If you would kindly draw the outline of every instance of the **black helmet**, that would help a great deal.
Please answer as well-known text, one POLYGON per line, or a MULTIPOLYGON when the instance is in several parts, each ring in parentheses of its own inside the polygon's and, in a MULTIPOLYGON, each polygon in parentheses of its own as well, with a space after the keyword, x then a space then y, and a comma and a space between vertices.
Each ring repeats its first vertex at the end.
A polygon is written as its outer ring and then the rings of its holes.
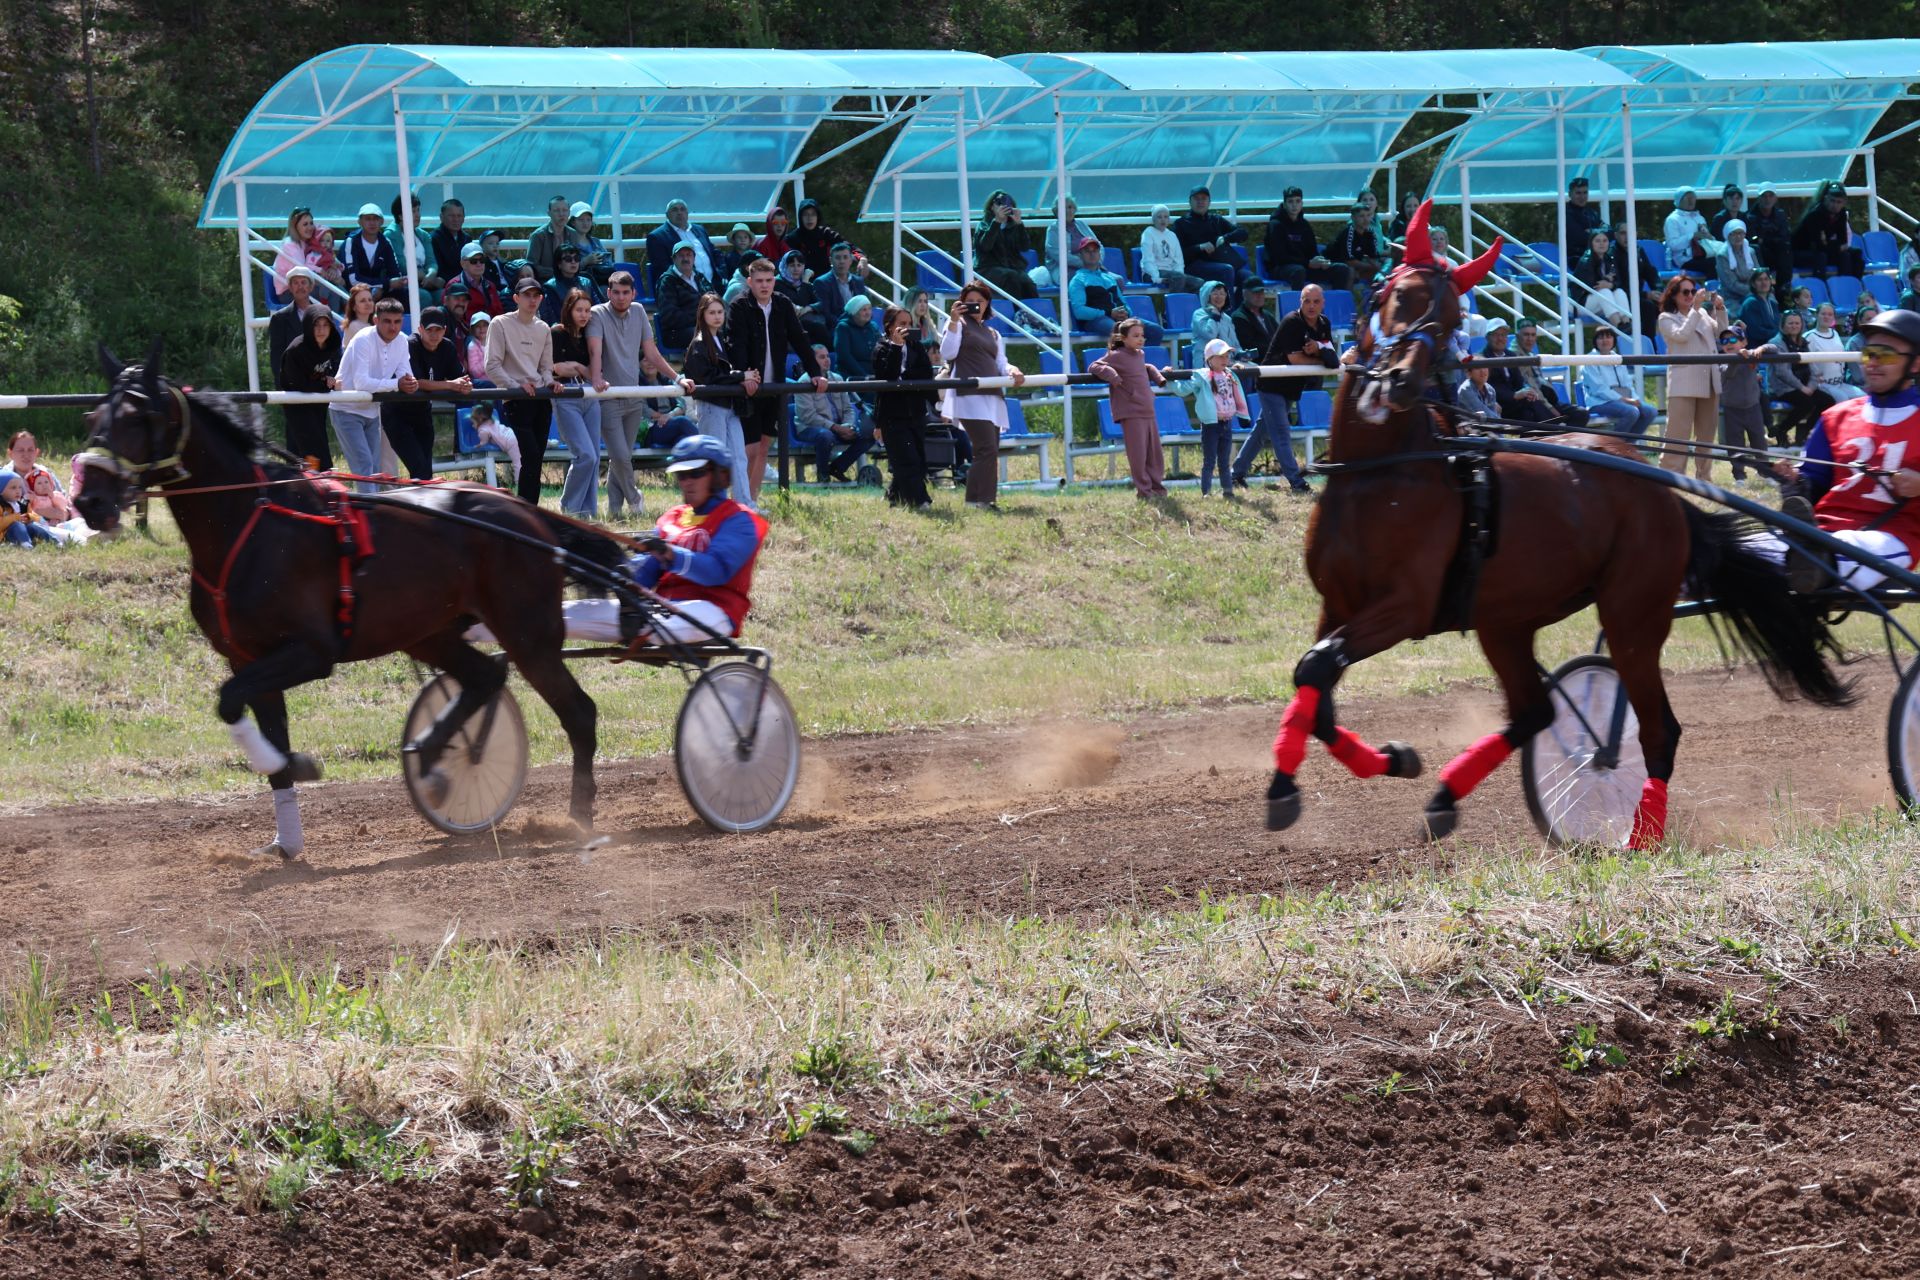
POLYGON ((1881 311, 1872 319, 1860 325, 1858 331, 1862 334, 1870 334, 1877 331, 1902 339, 1910 345, 1916 353, 1920 353, 1920 312, 1903 309, 1889 309, 1881 311))

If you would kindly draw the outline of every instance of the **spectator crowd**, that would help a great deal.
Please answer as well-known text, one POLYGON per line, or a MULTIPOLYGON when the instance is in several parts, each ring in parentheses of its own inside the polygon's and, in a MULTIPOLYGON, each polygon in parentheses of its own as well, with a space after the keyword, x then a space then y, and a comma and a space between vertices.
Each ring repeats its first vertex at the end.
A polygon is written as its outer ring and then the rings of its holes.
MULTIPOLYGON (((813 199, 718 235, 675 199, 630 262, 599 236, 594 206, 556 194, 515 257, 498 228, 468 229, 463 202, 445 198, 429 231, 416 196, 411 273, 399 202, 363 204, 344 242, 305 208, 291 210, 271 273, 280 305, 267 322, 269 366, 280 389, 462 392, 478 386, 518 387, 530 395, 460 409, 463 451, 492 441, 510 456, 521 495, 536 501, 550 436, 568 448, 560 505, 572 515, 598 516, 602 486, 610 518, 642 512, 632 466, 636 446, 663 449, 698 430, 736 450, 742 502, 756 499, 775 433, 785 429, 822 481, 873 477, 869 456, 884 450, 894 502, 925 506, 929 466, 950 467, 972 504, 993 507, 998 444, 1010 421, 1001 394, 847 391, 837 383, 1023 375, 1007 358, 1008 317, 1043 338, 1056 322, 1035 300, 1066 297, 1059 323, 1109 349, 1093 364, 1142 497, 1165 491, 1153 394, 1166 379, 1168 333, 1188 338, 1192 375, 1166 388, 1191 400, 1203 447, 1202 491, 1240 487, 1268 447, 1287 485, 1304 490, 1290 435, 1318 378, 1256 378, 1235 364, 1339 366, 1339 333, 1367 326, 1373 291, 1397 261, 1417 197, 1409 193, 1384 227, 1373 191, 1358 191, 1336 226, 1309 220, 1303 189, 1288 187, 1258 242, 1197 185, 1182 210, 1153 206, 1131 262, 1064 197, 1035 232, 1008 191, 989 194, 970 239, 976 283, 956 292, 944 310, 925 289, 898 299, 813 199), (679 395, 644 399, 534 396, 544 389, 676 386, 679 395), (787 401, 751 394, 798 369, 813 385, 787 401), (1232 427, 1250 433, 1235 453, 1232 427)), ((1726 187, 1710 211, 1691 188, 1677 190, 1655 254, 1601 214, 1583 177, 1567 190, 1565 264, 1576 313, 1595 351, 1613 351, 1637 319, 1660 351, 1843 351, 1880 302, 1859 287, 1866 268, 1841 184, 1824 183, 1794 220, 1771 184, 1726 187)), ((1442 356, 1434 395, 1475 416, 1646 433, 1656 415, 1631 371, 1597 366, 1581 371, 1577 398, 1536 369, 1475 367, 1475 356, 1535 353, 1542 334, 1531 321, 1475 320, 1442 356)), ((1801 440, 1823 407, 1861 393, 1855 365, 1772 366, 1755 378, 1676 368, 1666 387, 1667 432, 1689 438, 1801 440)), ((433 474, 433 418, 425 402, 288 407, 287 447, 314 464, 371 476, 396 464, 414 479, 433 474)), ((1901 306, 1915 306, 1920 262, 1909 243, 1897 267, 1901 306)), ((1450 256, 1443 227, 1432 227, 1436 256, 1450 256)))

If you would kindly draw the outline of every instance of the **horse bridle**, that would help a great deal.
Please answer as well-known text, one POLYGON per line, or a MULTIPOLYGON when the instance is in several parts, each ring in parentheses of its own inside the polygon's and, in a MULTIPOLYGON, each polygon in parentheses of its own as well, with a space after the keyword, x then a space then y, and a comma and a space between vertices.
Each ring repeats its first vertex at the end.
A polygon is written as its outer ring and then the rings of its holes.
POLYGON ((135 384, 135 371, 145 374, 139 366, 129 366, 120 376, 103 407, 106 412, 102 423, 92 434, 77 461, 88 468, 103 470, 134 489, 163 487, 191 477, 181 458, 191 429, 191 417, 183 391, 162 379, 161 386, 170 393, 178 416, 171 415, 154 402, 152 394, 135 384), (120 407, 132 395, 144 406, 138 413, 149 429, 149 461, 136 462, 112 450, 108 444, 109 434, 120 417, 120 407), (174 439, 172 451, 158 457, 167 447, 168 438, 174 439))
MULTIPOLYGON (((1418 342, 1427 348, 1430 362, 1437 358, 1441 338, 1439 332, 1438 291, 1430 289, 1430 298, 1427 310, 1416 322, 1394 335, 1383 335, 1366 366, 1357 373, 1362 380, 1385 380, 1389 375, 1383 368, 1407 343, 1418 342)), ((1434 269, 1406 268, 1427 276, 1438 276, 1446 274, 1434 269)))

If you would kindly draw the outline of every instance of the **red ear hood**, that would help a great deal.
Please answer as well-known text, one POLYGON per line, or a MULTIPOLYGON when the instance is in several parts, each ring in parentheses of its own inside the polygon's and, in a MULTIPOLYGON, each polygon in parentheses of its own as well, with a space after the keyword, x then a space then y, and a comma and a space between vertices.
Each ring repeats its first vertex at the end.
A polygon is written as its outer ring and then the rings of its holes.
POLYGON ((1429 230, 1431 200, 1422 200, 1410 221, 1405 236, 1403 262, 1408 266, 1425 267, 1434 265, 1429 230))
POLYGON ((1495 240, 1483 254, 1451 272, 1451 280, 1456 290, 1463 293, 1480 283, 1490 271, 1497 260, 1503 244, 1503 237, 1496 236, 1495 240))

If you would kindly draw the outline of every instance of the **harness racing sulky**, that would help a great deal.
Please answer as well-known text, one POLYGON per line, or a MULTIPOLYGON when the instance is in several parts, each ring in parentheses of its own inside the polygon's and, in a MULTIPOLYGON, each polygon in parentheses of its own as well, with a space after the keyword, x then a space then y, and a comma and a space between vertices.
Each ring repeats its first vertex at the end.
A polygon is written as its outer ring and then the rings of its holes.
MULTIPOLYGON (((1314 643, 1295 668, 1296 691, 1280 722, 1265 810, 1268 830, 1286 830, 1302 815, 1298 773, 1311 737, 1358 777, 1419 777, 1423 763, 1409 744, 1370 745, 1337 722, 1333 693, 1345 668, 1400 643, 1446 630, 1473 630, 1504 692, 1508 723, 1445 765, 1423 812, 1423 835, 1440 840, 1456 828, 1460 803, 1514 751, 1521 751, 1522 785, 1536 826, 1551 841, 1646 849, 1662 841, 1681 728, 1668 701, 1659 661, 1675 617, 1708 617, 1725 646, 1756 661, 1776 693, 1834 707, 1852 701, 1852 685, 1837 674, 1836 622, 1854 612, 1878 618, 1900 681, 1889 716, 1888 753, 1895 793, 1910 807, 1920 789, 1920 647, 1893 611, 1920 595, 1910 553, 1853 534, 1851 524, 1787 501, 1784 515, 1708 483, 1648 465, 1636 444, 1604 431, 1536 438, 1503 434, 1426 397, 1429 370, 1462 322, 1462 298, 1497 260, 1499 241, 1471 263, 1452 268, 1432 251, 1425 203, 1409 225, 1406 259, 1379 290, 1376 330, 1361 337, 1358 365, 1337 394, 1326 458, 1316 469, 1328 479, 1307 531, 1306 566, 1323 603, 1314 643), (1548 673, 1534 655, 1537 632, 1592 605, 1602 628, 1598 648, 1548 673)), ((1920 316, 1896 311, 1879 328, 1904 346, 1868 358, 1878 421, 1920 425, 1911 390, 1920 316)), ((1810 455, 1806 466, 1884 490, 1900 459, 1864 446, 1846 460, 1810 455)), ((1887 493, 1889 512, 1906 501, 1887 493)))
MULTIPOLYGON (((75 503, 91 527, 110 532, 136 499, 164 497, 190 551, 192 617, 233 673, 219 688, 216 711, 253 771, 268 778, 275 808, 276 839, 252 853, 271 859, 298 859, 305 851, 294 784, 321 778, 321 762, 291 748, 285 691, 329 676, 336 665, 403 653, 432 670, 406 716, 401 752, 404 781, 416 810, 437 829, 453 834, 489 830, 519 799, 530 759, 525 723, 506 681, 515 669, 557 715, 573 753, 569 814, 585 842, 594 842, 597 709, 568 666, 570 660, 596 658, 678 670, 689 683, 672 739, 678 780, 695 812, 716 830, 759 831, 780 817, 798 780, 798 722, 772 674, 770 654, 738 643, 738 620, 674 594, 671 577, 655 571, 646 587, 629 566, 629 553, 670 563, 676 551, 661 536, 627 539, 474 483, 393 483, 387 492, 361 493, 271 454, 228 399, 179 387, 162 376, 157 342, 144 361, 127 366, 101 348, 109 394, 89 415, 84 483, 75 503), (617 619, 605 643, 568 647, 568 618, 575 611, 617 619), (564 602, 568 586, 580 587, 595 600, 564 602), (475 646, 479 638, 499 644, 497 655, 475 646)), ((685 460, 691 472, 724 476, 703 456, 685 460)))

